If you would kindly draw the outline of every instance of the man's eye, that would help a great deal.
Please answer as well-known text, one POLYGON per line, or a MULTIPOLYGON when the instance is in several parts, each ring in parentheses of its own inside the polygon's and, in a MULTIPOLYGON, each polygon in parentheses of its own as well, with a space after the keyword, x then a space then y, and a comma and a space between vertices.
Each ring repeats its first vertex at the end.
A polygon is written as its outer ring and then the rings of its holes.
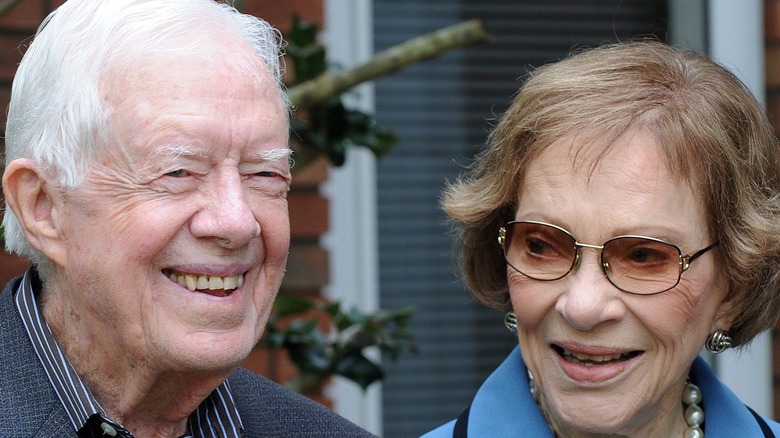
POLYGON ((278 176, 278 173, 273 171, 260 171, 262 172, 258 172, 254 175, 258 176, 265 177, 273 177, 278 176))
POLYGON ((190 172, 187 171, 183 169, 179 169, 172 171, 165 174, 167 176, 169 176, 175 178, 180 178, 185 177, 190 175, 190 172))

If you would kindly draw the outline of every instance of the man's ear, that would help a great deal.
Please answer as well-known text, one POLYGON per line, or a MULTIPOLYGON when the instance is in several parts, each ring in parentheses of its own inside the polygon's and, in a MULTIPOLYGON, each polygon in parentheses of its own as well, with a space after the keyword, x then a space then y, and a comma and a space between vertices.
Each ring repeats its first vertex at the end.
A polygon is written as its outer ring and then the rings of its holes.
POLYGON ((50 259, 56 264, 62 265, 66 262, 63 238, 59 221, 58 210, 60 193, 56 189, 57 185, 46 171, 41 166, 29 159, 24 158, 14 160, 8 164, 3 176, 3 192, 9 208, 13 211, 32 246, 50 259))

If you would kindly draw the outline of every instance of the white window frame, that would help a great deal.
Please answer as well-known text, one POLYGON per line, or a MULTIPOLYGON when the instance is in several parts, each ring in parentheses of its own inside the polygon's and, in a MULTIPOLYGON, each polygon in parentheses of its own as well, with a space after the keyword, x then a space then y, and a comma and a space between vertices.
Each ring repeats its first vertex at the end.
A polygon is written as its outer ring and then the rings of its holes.
MULTIPOLYGON (((762 103, 765 101, 765 77, 764 22, 763 18, 764 4, 763 0, 709 0, 707 17, 709 36, 709 55, 736 74, 762 103)), ((773 408, 772 345, 770 332, 765 332, 754 340, 744 352, 727 351, 715 357, 715 368, 722 381, 736 393, 739 398, 759 413, 770 418, 774 416, 773 408)))
MULTIPOLYGON (((674 45, 706 52, 715 60, 728 68, 739 77, 762 104, 765 99, 763 8, 763 0, 670 0, 670 33, 674 45)), ((729 350, 717 356, 707 355, 709 361, 722 381, 745 403, 761 414, 770 418, 774 417, 773 404, 773 381, 771 332, 766 332, 757 337, 748 348, 740 352, 729 350)))
MULTIPOLYGON (((344 167, 330 167, 330 179, 321 187, 321 191, 329 200, 330 230, 322 238, 321 243, 330 253, 330 282, 325 292, 328 297, 365 311, 376 310, 379 306, 376 200, 376 159, 370 151, 359 147, 350 150, 344 167)), ((330 63, 346 68, 367 61, 373 54, 372 0, 324 0, 325 22, 322 35, 330 63)), ((378 436, 382 436, 381 383, 374 383, 365 392, 355 384, 342 378, 335 378, 328 392, 333 401, 336 412, 378 436)), ((350 106, 370 113, 374 113, 374 96, 373 87, 370 83, 361 85, 344 96, 350 106)))

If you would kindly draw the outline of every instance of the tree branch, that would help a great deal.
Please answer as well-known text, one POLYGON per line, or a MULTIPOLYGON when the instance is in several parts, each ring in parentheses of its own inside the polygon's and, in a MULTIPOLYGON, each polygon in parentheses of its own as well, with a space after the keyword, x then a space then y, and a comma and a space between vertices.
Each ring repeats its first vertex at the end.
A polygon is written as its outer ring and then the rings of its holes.
POLYGON ((1 16, 9 10, 17 3, 20 1, 18 0, 3 0, 5 1, 0 1, 0 16, 1 16))
POLYGON ((488 41, 489 37, 481 21, 476 19, 456 24, 416 38, 392 47, 375 55, 372 59, 363 64, 348 70, 324 74, 316 78, 289 88, 287 94, 291 103, 295 109, 302 108, 309 108, 330 98, 336 96, 361 83, 390 74, 412 64, 435 57, 451 49, 488 41))

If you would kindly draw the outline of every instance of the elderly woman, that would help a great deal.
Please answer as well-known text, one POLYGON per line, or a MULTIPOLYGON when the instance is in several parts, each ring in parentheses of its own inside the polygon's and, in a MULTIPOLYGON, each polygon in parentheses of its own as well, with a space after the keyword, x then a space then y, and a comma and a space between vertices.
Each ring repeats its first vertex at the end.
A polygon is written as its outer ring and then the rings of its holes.
POLYGON ((757 416, 724 386, 698 355, 703 346, 714 353, 745 345, 775 322, 780 304, 780 173, 777 142, 761 107, 736 77, 703 56, 682 53, 658 42, 637 42, 597 48, 541 68, 531 75, 489 139, 488 148, 464 177, 447 189, 442 204, 457 225, 463 246, 462 265, 467 286, 486 305, 507 311, 506 325, 518 334, 519 346, 483 384, 469 407, 459 418, 429 433, 426 437, 542 437, 557 436, 702 437, 745 437, 780 436, 780 424, 757 416))

